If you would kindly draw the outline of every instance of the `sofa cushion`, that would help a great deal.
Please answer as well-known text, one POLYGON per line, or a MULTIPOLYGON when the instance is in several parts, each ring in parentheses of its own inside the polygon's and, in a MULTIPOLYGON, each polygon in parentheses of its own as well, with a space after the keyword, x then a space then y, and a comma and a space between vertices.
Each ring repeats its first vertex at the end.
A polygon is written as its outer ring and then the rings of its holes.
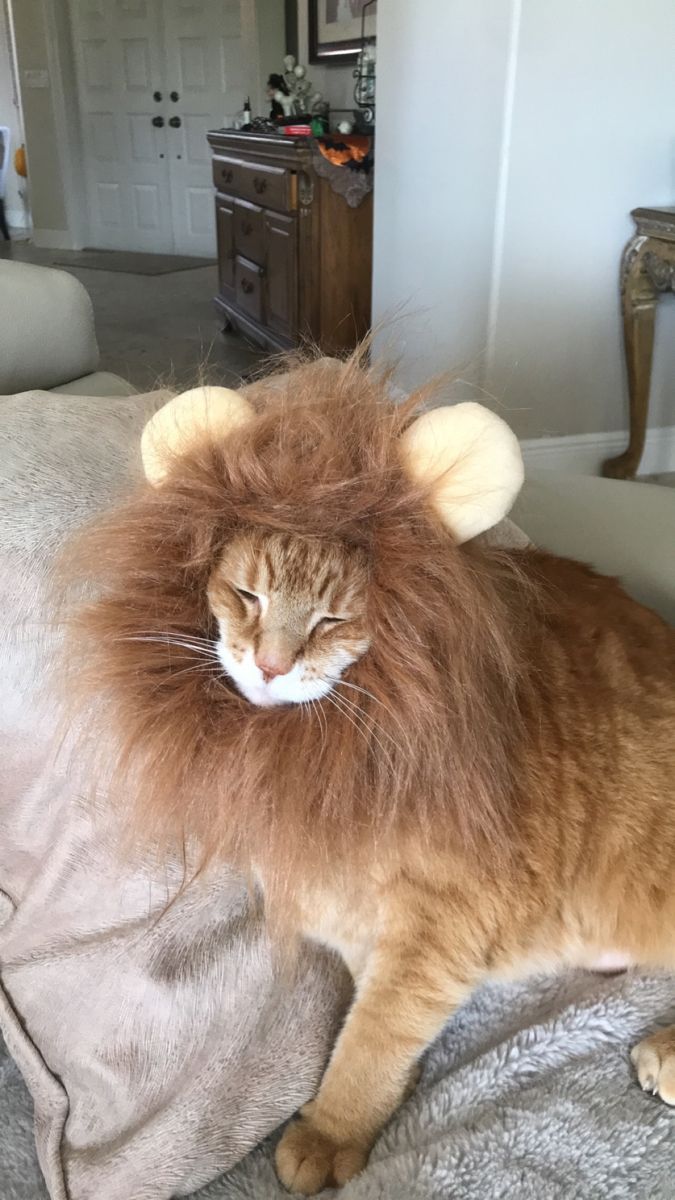
POLYGON ((71 273, 21 262, 2 260, 0 264, 0 394, 7 395, 29 388, 51 388, 95 371, 99 362, 99 353, 95 335, 93 310, 90 298, 84 287, 71 273))
POLYGON ((111 372, 98 371, 69 381, 48 390, 64 394, 91 397, 115 397, 128 396, 136 394, 136 390, 126 379, 111 372))
POLYGON ((621 481, 587 476, 542 472, 529 475, 512 513, 513 518, 537 545, 554 553, 586 562, 602 573, 619 578, 628 592, 638 600, 659 612, 670 623, 675 624, 675 489, 646 483, 621 481))

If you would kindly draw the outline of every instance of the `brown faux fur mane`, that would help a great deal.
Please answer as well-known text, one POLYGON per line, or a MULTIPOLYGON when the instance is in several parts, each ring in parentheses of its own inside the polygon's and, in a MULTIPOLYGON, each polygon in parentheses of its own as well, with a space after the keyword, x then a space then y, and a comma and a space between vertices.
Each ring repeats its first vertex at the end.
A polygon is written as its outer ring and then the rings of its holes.
POLYGON ((525 608, 518 558, 472 545, 458 547, 401 468, 398 438, 429 396, 421 391, 402 407, 391 405, 386 374, 367 371, 356 357, 340 368, 320 361, 295 367, 286 377, 261 381, 246 391, 258 417, 220 444, 205 444, 176 462, 162 487, 146 486, 79 536, 68 557, 68 576, 95 587, 96 598, 82 607, 72 623, 67 647, 90 745, 97 744, 108 763, 114 762, 113 794, 132 798, 132 825, 139 840, 171 846, 194 842, 202 858, 262 862, 279 878, 302 859, 304 872, 346 854, 385 852, 388 834, 404 835, 409 827, 435 841, 472 839, 493 853, 507 845, 512 793, 510 746, 518 726, 516 617, 525 608), (251 527, 342 541, 366 551, 370 567, 369 610, 372 649, 347 672, 360 694, 364 718, 353 724, 319 700, 320 718, 299 705, 257 708, 244 699, 225 677, 194 672, 192 653, 142 639, 156 635, 207 635, 212 632, 205 588, 216 558, 233 533, 251 527))

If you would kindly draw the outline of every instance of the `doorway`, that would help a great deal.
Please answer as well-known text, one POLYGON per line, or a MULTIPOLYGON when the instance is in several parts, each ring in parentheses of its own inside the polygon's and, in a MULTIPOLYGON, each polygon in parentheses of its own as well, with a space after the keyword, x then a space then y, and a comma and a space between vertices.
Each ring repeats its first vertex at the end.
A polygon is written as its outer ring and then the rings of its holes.
POLYGON ((251 43, 243 38, 240 0, 70 0, 82 137, 82 157, 88 219, 88 245, 102 248, 212 257, 216 249, 210 157, 206 130, 232 124, 245 99, 251 43))

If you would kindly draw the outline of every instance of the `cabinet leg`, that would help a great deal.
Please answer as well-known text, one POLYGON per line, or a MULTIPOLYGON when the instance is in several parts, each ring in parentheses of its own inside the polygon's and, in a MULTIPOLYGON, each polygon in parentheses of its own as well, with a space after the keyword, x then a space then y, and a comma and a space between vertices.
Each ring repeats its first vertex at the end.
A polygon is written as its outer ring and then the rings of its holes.
POLYGON ((222 317, 221 333, 225 333, 234 332, 234 326, 229 317, 222 317))
POLYGON ((633 479, 638 469, 644 448, 647 424, 657 300, 657 291, 644 267, 645 237, 634 238, 626 250, 622 271, 622 298, 624 341, 630 403, 629 444, 625 452, 604 462, 602 470, 604 476, 619 479, 633 479))

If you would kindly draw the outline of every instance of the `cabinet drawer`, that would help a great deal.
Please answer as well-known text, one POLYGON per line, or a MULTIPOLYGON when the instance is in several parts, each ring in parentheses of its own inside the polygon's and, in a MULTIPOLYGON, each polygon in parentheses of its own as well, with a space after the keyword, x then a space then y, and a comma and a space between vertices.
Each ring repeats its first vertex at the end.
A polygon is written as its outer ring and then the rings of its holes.
POLYGON ((235 160, 214 156, 212 165, 214 186, 221 192, 231 193, 238 190, 238 169, 240 164, 235 160))
POLYGON ((238 167, 236 190, 241 197, 254 203, 282 211, 295 207, 293 182, 289 173, 286 169, 264 165, 257 165, 241 162, 238 167))
POLYGON ((257 206, 238 199, 235 204, 234 230, 235 246, 238 253, 257 263, 264 263, 264 243, 263 210, 257 206))
POLYGON ((262 268, 238 255, 235 259, 235 277, 236 303, 241 310, 247 313, 257 321, 262 321, 262 280, 263 272, 262 268))

